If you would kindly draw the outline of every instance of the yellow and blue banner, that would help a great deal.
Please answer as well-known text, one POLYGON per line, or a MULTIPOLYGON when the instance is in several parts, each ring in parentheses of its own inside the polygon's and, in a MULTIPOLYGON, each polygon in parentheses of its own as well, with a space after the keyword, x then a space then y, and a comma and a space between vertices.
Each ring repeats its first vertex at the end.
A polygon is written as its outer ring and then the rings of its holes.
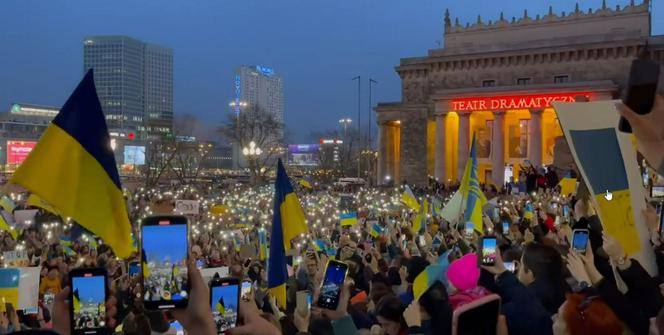
POLYGON ((529 220, 533 218, 534 216, 534 211, 532 203, 528 202, 525 204, 524 211, 524 218, 529 220))
POLYGON ((316 239, 314 242, 314 250, 318 252, 322 252, 326 250, 327 248, 327 246, 325 242, 319 239, 316 239))
POLYGON ((28 206, 40 208, 48 212, 58 215, 60 215, 56 209, 47 202, 42 199, 37 195, 35 194, 31 194, 28 198, 26 204, 28 206))
POLYGON ((303 209, 294 191, 280 158, 277 164, 277 172, 275 184, 275 191, 271 238, 268 263, 268 292, 276 298, 278 305, 282 308, 286 308, 286 282, 288 278, 286 259, 286 252, 291 249, 291 240, 301 234, 307 231, 303 209))
POLYGON ((375 238, 378 238, 383 232, 383 228, 376 222, 374 223, 373 223, 371 228, 370 235, 375 238))
POLYGON ((10 303, 16 308, 18 308, 19 296, 19 291, 20 269, 16 268, 2 268, 0 271, 0 301, 3 305, 3 307, 5 303, 10 303))
POLYGON ((467 222, 472 222, 475 230, 482 234, 483 234, 483 228, 482 207, 486 204, 487 200, 480 187, 480 184, 478 176, 478 165, 476 143, 475 135, 473 134, 472 142, 470 152, 470 156, 466 164, 466 168, 464 173, 465 185, 463 180, 462 182, 465 192, 466 205, 464 213, 464 220, 467 222))
POLYGON ((3 195, 0 199, 0 207, 7 212, 11 214, 15 210, 16 206, 13 200, 9 197, 5 195, 3 195))
POLYGON ((79 291, 78 289, 74 290, 74 291, 72 295, 73 297, 73 304, 74 314, 77 314, 81 312, 80 307, 81 309, 80 302, 79 291))
POLYGON ((9 224, 3 215, 0 215, 0 231, 7 231, 11 236, 16 241, 18 234, 17 230, 13 227, 9 225, 9 224))
POLYGON ((340 216, 340 223, 342 227, 345 226, 350 226, 354 225, 358 223, 357 213, 355 212, 350 212, 348 213, 341 213, 340 216))
POLYGON ((576 178, 572 178, 569 173, 564 177, 564 178, 560 180, 559 184, 560 188, 560 194, 562 195, 569 196, 576 193, 577 184, 577 180, 576 178))
POLYGON ((13 175, 11 182, 20 185, 52 205, 62 215, 71 218, 104 240, 112 249, 117 256, 123 258, 130 256, 132 247, 130 235, 131 229, 115 160, 105 119, 96 91, 92 70, 89 70, 42 136, 30 154, 13 175))
POLYGON ((414 299, 418 300, 437 280, 438 282, 441 278, 442 267, 438 264, 431 264, 424 269, 415 279, 413 283, 413 289, 414 299))
POLYGON ((401 202, 403 203, 409 208, 415 211, 420 211, 420 207, 421 207, 419 202, 412 191, 408 185, 406 185, 404 191, 401 196, 401 202))
POLYGON ((303 187, 308 189, 312 189, 313 188, 311 184, 306 180, 302 179, 297 183, 303 187))

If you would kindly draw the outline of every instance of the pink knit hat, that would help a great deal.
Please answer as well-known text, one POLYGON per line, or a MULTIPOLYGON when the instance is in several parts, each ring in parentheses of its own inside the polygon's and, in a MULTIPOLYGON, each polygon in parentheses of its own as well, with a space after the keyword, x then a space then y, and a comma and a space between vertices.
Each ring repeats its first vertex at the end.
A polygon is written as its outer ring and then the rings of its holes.
POLYGON ((448 280, 454 287, 460 291, 468 290, 476 287, 480 276, 480 270, 478 267, 478 259, 476 253, 469 253, 451 263, 447 271, 447 276, 448 280))

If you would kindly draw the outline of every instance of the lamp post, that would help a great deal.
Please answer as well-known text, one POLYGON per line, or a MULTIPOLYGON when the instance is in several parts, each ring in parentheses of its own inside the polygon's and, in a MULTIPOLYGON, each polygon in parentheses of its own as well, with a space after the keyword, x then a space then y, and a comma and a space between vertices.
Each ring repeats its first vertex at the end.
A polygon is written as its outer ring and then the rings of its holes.
POLYGON ((249 143, 249 147, 243 147, 242 152, 249 163, 250 175, 250 180, 251 186, 255 184, 256 167, 255 164, 257 158, 261 155, 262 151, 256 144, 253 140, 249 143))
POLYGON ((236 148, 235 152, 234 157, 236 164, 236 168, 240 169, 239 153, 241 144, 240 135, 240 111, 248 106, 248 102, 237 99, 230 102, 229 106, 236 115, 236 148))
POLYGON ((343 118, 339 120, 339 124, 343 125, 344 133, 344 140, 347 140, 347 129, 348 125, 352 123, 352 119, 348 118, 343 118))

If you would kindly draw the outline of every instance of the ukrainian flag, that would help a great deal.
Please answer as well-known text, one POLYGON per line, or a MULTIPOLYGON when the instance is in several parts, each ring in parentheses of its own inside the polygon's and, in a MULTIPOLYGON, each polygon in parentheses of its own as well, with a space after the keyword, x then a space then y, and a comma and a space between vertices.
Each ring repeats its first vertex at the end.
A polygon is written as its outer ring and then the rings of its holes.
POLYGON ((302 179, 299 182, 299 184, 303 187, 308 189, 312 189, 312 185, 306 180, 302 179))
POLYGON ((487 200, 480 187, 478 175, 478 166, 475 135, 473 135, 469 159, 467 161, 461 186, 464 197, 466 200, 466 205, 464 213, 464 218, 466 222, 473 222, 475 230, 482 234, 483 232, 482 207, 486 204, 487 200))
POLYGON ((63 248, 63 252, 68 256, 73 256, 77 253, 71 248, 72 244, 71 237, 69 236, 62 236, 60 240, 60 244, 61 244, 63 248))
POLYGON ((0 215, 0 231, 2 231, 3 230, 8 232, 15 241, 17 238, 18 233, 14 228, 10 226, 6 220, 3 215, 0 215))
POLYGON ((406 185, 404 191, 401 196, 401 200, 405 205, 413 210, 418 211, 420 211, 420 205, 414 194, 408 185, 406 185))
POLYGON ((291 240, 301 234, 307 231, 303 209, 293 189, 281 160, 278 160, 277 173, 275 184, 275 192, 273 218, 271 236, 271 244, 269 252, 268 269, 268 290, 271 295, 275 297, 279 306, 285 309, 286 303, 286 283, 288 276, 286 261, 286 251, 291 250, 291 240))
POLYGON ((141 257, 142 265, 142 272, 144 280, 146 280, 149 276, 149 272, 148 263, 146 258, 144 249, 142 249, 141 257))
POLYGON ((383 230, 383 228, 377 223, 373 223, 372 227, 371 228, 370 235, 375 238, 377 238, 382 234, 383 230))
POLYGON ((534 212, 532 203, 528 202, 529 203, 526 203, 524 211, 524 218, 527 219, 532 219, 534 216, 534 212))
POLYGON ((327 248, 327 246, 324 241, 320 240, 321 239, 316 239, 314 243, 314 247, 315 251, 320 252, 325 251, 327 248))
POLYGON ((36 207, 40 208, 48 212, 58 215, 60 215, 56 209, 45 201, 35 194, 31 194, 28 198, 26 204, 27 206, 36 207))
POLYGON ((71 218, 104 240, 113 250, 118 257, 127 258, 131 253, 130 225, 125 202, 105 120, 94 83, 92 70, 89 70, 42 136, 28 157, 13 175, 11 182, 22 186, 52 205, 64 216, 71 218))
POLYGON ((72 295, 73 297, 73 306, 74 312, 75 314, 80 312, 80 303, 79 292, 77 288, 73 293, 72 295))
POLYGON ((441 272, 442 270, 440 264, 431 264, 423 271, 416 277, 413 283, 413 289, 414 299, 417 300, 437 281, 441 279, 441 272))
POLYGON ((340 216, 340 222, 341 226, 351 226, 357 224, 358 221, 356 212, 351 212, 349 213, 341 213, 340 216))
POLYGON ((0 197, 0 207, 10 214, 13 213, 14 210, 16 206, 13 200, 12 199, 5 195, 5 196, 0 197))
POLYGON ((0 301, 4 307, 5 303, 11 303, 16 308, 18 305, 19 295, 19 291, 20 269, 16 268, 4 268, 0 270, 0 301))
POLYGON ((577 182, 577 178, 571 178, 571 175, 568 173, 564 178, 560 180, 559 185, 561 190, 560 193, 562 195, 568 196, 568 195, 576 193, 577 182))
POLYGON ((216 311, 222 316, 226 315, 225 314, 225 304, 222 296, 220 298, 216 304, 215 307, 216 311))

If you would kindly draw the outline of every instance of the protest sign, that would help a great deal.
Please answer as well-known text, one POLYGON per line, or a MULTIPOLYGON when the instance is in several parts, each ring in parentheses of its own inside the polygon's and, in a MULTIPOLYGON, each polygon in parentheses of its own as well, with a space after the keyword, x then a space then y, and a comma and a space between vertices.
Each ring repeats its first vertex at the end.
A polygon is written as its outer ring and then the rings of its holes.
POLYGON ((29 210, 15 210, 14 213, 15 223, 19 225, 28 226, 30 226, 35 223, 35 217, 38 211, 39 210, 33 209, 29 210))
POLYGON ((175 207, 174 211, 178 214, 189 215, 195 215, 199 214, 200 204, 201 203, 197 200, 176 200, 175 207))
POLYGON ((38 307, 40 267, 16 267, 12 268, 0 268, 0 302, 11 303, 17 309, 26 309, 38 307))
POLYGON ((588 103, 553 103, 572 154, 581 174, 589 189, 592 200, 599 214, 604 230, 618 241, 628 255, 635 258, 653 275, 657 273, 653 252, 650 246, 648 230, 641 213, 645 206, 645 196, 636 156, 636 150, 629 134, 618 131, 618 113, 615 108, 616 101, 599 101, 588 103))
POLYGON ((205 268, 200 270, 202 276, 206 283, 210 281, 215 275, 216 274, 218 274, 220 278, 228 277, 229 273, 229 267, 223 266, 224 267, 209 268, 205 268))
POLYGON ((25 267, 29 265, 29 260, 28 255, 26 250, 15 250, 13 251, 7 251, 3 252, 3 259, 5 264, 9 267, 25 267))

